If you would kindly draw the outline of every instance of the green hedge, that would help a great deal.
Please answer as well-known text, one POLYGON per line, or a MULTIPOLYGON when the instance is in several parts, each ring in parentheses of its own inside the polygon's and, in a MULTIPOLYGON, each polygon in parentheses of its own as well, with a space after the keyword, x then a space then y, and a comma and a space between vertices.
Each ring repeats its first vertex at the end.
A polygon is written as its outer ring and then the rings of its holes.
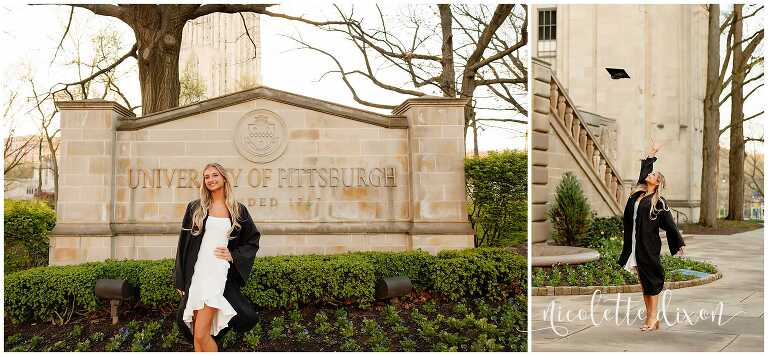
POLYGON ((47 265, 49 244, 48 233, 54 228, 56 221, 56 214, 44 201, 6 200, 4 202, 4 249, 5 253, 4 270, 6 274, 20 270, 33 267, 47 265))
MULTIPOLYGON (((430 291, 456 299, 483 296, 498 299, 517 293, 525 294, 527 265, 525 258, 511 251, 495 248, 483 248, 460 251, 447 251, 434 256, 422 251, 395 253, 367 252, 322 256, 317 255, 262 257, 256 259, 249 281, 242 292, 258 306, 265 309, 290 308, 302 305, 351 304, 366 306, 373 302, 376 278, 403 275, 412 279, 417 289, 430 291)), ((172 283, 173 259, 156 261, 136 260, 93 262, 79 265, 40 267, 5 275, 5 313, 15 323, 33 320, 47 320, 58 315, 62 316, 75 310, 90 312, 106 306, 105 301, 97 299, 93 292, 96 278, 125 279, 140 290, 140 302, 148 307, 175 306, 181 300, 172 283)))
POLYGON ((527 153, 523 151, 516 151, 506 150, 498 152, 492 151, 483 157, 465 159, 465 171, 469 219, 472 226, 476 232, 475 239, 475 246, 509 246, 527 243, 527 234, 520 234, 527 231, 527 153))

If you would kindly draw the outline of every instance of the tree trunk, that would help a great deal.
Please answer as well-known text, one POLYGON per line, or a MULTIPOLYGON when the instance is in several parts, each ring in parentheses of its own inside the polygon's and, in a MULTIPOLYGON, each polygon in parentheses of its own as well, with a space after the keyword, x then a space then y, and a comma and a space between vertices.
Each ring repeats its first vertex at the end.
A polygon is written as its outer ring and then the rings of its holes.
POLYGON ((54 195, 52 200, 52 204, 55 210, 56 209, 58 197, 59 189, 59 169, 57 161, 57 147, 54 147, 53 142, 53 138, 47 135, 46 131, 46 137, 48 144, 50 155, 51 166, 53 175, 54 187, 54 195))
POLYGON ((129 22, 134 31, 138 46, 137 57, 142 98, 142 113, 145 115, 177 107, 179 102, 180 89, 179 74, 179 60, 183 26, 186 21, 173 6, 138 5, 132 7, 129 22))
MULTIPOLYGON (((478 158, 477 147, 478 144, 477 139, 477 129, 475 119, 476 114, 471 104, 472 100, 472 96, 468 97, 469 101, 464 108, 464 134, 466 139, 468 131, 471 128, 474 142, 474 152, 473 156, 478 158)), ((467 96, 461 95, 462 99, 467 96)), ((466 149, 464 149, 465 153, 466 156, 466 149)))
POLYGON ((38 180, 37 191, 33 193, 33 196, 38 196, 42 193, 43 185, 43 180, 42 173, 43 167, 42 154, 43 140, 43 136, 41 135, 39 139, 38 150, 38 180))
POLYGON ((443 92, 443 96, 448 97, 456 97, 456 83, 453 53, 454 55, 452 33, 453 33, 451 12, 449 4, 442 4, 438 6, 440 14, 440 18, 442 34, 442 74, 441 87, 443 92))
POLYGON ((476 118, 476 114, 473 110, 472 115, 472 119, 473 141, 473 155, 475 158, 479 158, 478 131, 476 118))
POLYGON ((732 57, 733 61, 732 70, 731 95, 731 115, 729 165, 729 184, 728 213, 727 220, 743 220, 744 198, 744 150, 745 146, 743 132, 743 86, 745 75, 743 70, 746 60, 742 52, 743 23, 742 18, 743 4, 734 4, 733 32, 734 36, 733 41, 734 45, 732 57))
POLYGON ((717 199, 717 189, 711 189, 718 186, 719 135, 719 97, 720 91, 719 76, 720 54, 720 39, 719 22, 720 8, 719 4, 711 4, 709 8, 709 20, 708 33, 706 93, 703 108, 704 119, 703 138, 703 155, 700 216, 699 224, 710 227, 716 227, 718 214, 717 199))

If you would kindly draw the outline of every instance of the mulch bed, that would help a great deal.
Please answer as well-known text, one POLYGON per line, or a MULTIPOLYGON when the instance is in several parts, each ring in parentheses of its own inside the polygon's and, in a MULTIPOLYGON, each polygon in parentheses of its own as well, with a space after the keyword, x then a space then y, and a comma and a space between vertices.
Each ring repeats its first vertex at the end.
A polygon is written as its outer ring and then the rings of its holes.
MULTIPOLYGON (((360 347, 360 351, 369 351, 371 337, 364 332, 363 318, 374 320, 387 337, 389 351, 403 351, 400 341, 407 339, 415 342, 415 351, 434 351, 436 342, 441 342, 439 338, 427 338, 421 336, 418 326, 409 316, 414 307, 432 320, 439 314, 460 319, 471 313, 476 316, 481 312, 475 308, 474 302, 464 304, 471 307, 464 315, 456 311, 456 302, 434 299, 428 293, 414 293, 393 304, 402 320, 402 324, 408 328, 407 333, 398 335, 388 325, 383 312, 388 302, 378 302, 366 309, 347 306, 320 308, 310 306, 300 309, 302 317, 300 322, 309 334, 307 339, 299 341, 292 330, 288 311, 272 310, 262 312, 260 322, 262 330, 260 341, 255 350, 247 346, 243 339, 243 335, 238 335, 234 344, 225 349, 218 339, 219 351, 343 351, 342 344, 353 338, 360 347), (342 337, 336 324, 336 309, 345 309, 356 333, 350 338, 342 337), (328 335, 319 335, 315 331, 319 324, 314 322, 314 316, 321 311, 326 313, 334 330, 328 335), (285 332, 283 336, 273 339, 269 334, 273 317, 285 317, 285 332), (429 299, 437 301, 430 304, 434 307, 434 312, 430 314, 425 304, 429 299)), ((146 322, 160 321, 162 325, 156 336, 152 338, 145 351, 193 351, 193 346, 180 335, 172 348, 164 348, 160 346, 162 336, 169 334, 174 324, 174 310, 161 311, 156 309, 149 309, 136 305, 130 307, 125 305, 120 308, 118 324, 112 325, 108 308, 85 315, 76 315, 64 325, 58 325, 51 322, 39 322, 14 325, 5 317, 5 351, 11 351, 15 347, 25 344, 34 336, 42 337, 42 343, 25 351, 72 351, 78 342, 86 340, 91 333, 100 332, 106 336, 100 342, 92 343, 87 351, 103 351, 113 335, 117 334, 131 321, 140 321, 140 327, 135 332, 141 331, 146 322), (83 331, 80 337, 71 336, 74 325, 80 325, 83 331), (9 336, 21 336, 18 341, 8 345, 9 336), (59 341, 65 341, 60 346, 50 350, 50 346, 59 341)), ((513 348, 525 348, 525 333, 520 331, 518 345, 503 345, 504 352, 513 348)), ((131 337, 120 346, 119 351, 131 351, 131 337)), ((492 308, 499 308, 504 302, 487 304, 492 308)), ((459 351, 469 351, 461 349, 469 346, 460 346, 459 351)), ((521 306, 524 316, 526 306, 521 306)), ((223 331, 217 338, 227 333, 223 331)))

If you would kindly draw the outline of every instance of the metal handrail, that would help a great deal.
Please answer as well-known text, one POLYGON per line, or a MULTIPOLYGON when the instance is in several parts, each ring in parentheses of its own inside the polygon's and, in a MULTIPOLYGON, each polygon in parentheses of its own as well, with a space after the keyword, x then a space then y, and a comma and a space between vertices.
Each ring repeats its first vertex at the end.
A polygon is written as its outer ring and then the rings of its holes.
POLYGON ((678 226, 681 222, 680 221, 680 215, 683 215, 684 219, 684 222, 687 223, 689 222, 689 218, 688 215, 681 211, 677 209, 670 207, 670 210, 674 212, 675 214, 675 222, 678 226))

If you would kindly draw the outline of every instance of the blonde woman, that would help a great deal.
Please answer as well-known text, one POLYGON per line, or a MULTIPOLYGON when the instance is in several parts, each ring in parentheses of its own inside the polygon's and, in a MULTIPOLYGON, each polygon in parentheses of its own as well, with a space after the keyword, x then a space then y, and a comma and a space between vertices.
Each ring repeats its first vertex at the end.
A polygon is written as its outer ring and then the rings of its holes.
POLYGON ((256 325, 258 316, 252 303, 239 291, 247 282, 259 244, 260 235, 246 207, 235 199, 231 185, 222 166, 216 163, 209 163, 204 167, 199 192, 200 198, 192 201, 187 205, 179 237, 174 275, 176 289, 182 295, 176 317, 179 328, 187 339, 194 344, 195 351, 219 351, 214 336, 221 336, 224 329, 230 327, 239 332, 245 332, 256 325))
POLYGON ((660 261, 661 241, 659 234, 659 228, 666 231, 667 241, 671 255, 683 254, 684 241, 681 236, 672 217, 668 203, 662 194, 665 188, 665 178, 659 171, 653 171, 653 163, 657 160, 655 156, 661 146, 653 144, 646 158, 642 160, 640 175, 637 184, 633 189, 629 197, 624 210, 623 224, 624 228, 624 242, 622 252, 618 262, 620 266, 632 272, 636 273, 641 283, 646 312, 646 320, 640 329, 644 331, 657 330, 661 324, 657 315, 658 297, 663 288, 665 277, 660 261))

